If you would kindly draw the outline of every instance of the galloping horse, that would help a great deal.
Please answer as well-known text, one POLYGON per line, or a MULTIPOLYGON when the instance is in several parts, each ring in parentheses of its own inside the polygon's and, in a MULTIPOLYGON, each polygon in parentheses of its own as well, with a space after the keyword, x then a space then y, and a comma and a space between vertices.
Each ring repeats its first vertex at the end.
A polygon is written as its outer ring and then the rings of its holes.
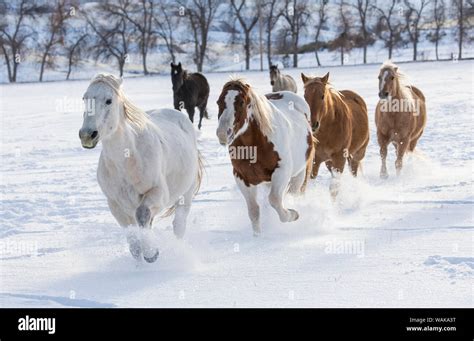
POLYGON ((392 142, 396 149, 397 158, 395 163, 397 175, 401 172, 404 154, 408 151, 413 152, 422 133, 426 124, 427 115, 424 95, 419 89, 411 85, 407 84, 406 79, 397 66, 388 60, 382 66, 379 73, 379 101, 376 108, 375 119, 377 130, 377 137, 380 148, 380 154, 382 162, 380 174, 380 178, 387 178, 388 176, 386 164, 387 150, 388 143, 392 142))
POLYGON ((145 112, 134 105, 124 94, 121 79, 109 74, 99 74, 93 78, 84 95, 87 110, 84 114, 83 125, 79 132, 82 146, 89 149, 94 148, 100 139, 102 146, 97 173, 98 182, 107 199, 111 213, 122 227, 137 225, 141 227, 142 234, 128 234, 128 240, 131 253, 136 259, 140 259, 142 254, 146 262, 154 262, 158 256, 158 249, 146 237, 146 232, 151 228, 153 218, 162 212, 175 213, 173 224, 175 236, 181 238, 184 234, 192 199, 200 184, 202 171, 194 128, 185 115, 173 109, 163 109, 145 112))
POLYGON ((198 128, 201 129, 203 116, 204 117, 208 118, 207 105, 210 89, 207 79, 200 73, 188 73, 187 70, 183 69, 181 63, 177 64, 171 63, 171 76, 173 87, 174 109, 179 110, 185 108, 192 123, 194 119, 195 106, 199 108, 200 113, 200 117, 198 125, 198 128))
POLYGON ((298 219, 299 215, 295 210, 285 208, 283 201, 287 189, 293 193, 301 193, 305 190, 306 180, 309 175, 314 151, 314 142, 309 121, 309 114, 310 110, 304 99, 293 93, 285 91, 269 94, 267 98, 256 93, 252 87, 240 79, 230 81, 225 84, 217 102, 219 109, 217 134, 219 141, 222 145, 228 145, 235 180, 246 201, 249 215, 255 236, 261 233, 259 207, 257 200, 257 186, 262 183, 270 182, 271 188, 268 201, 278 214, 281 222, 289 222, 298 219), (251 160, 245 157, 251 150, 255 151, 257 157, 251 160))
POLYGON ((353 175, 357 176, 359 165, 364 156, 369 140, 369 130, 367 108, 363 99, 353 91, 348 90, 338 91, 329 83, 329 72, 323 77, 308 77, 301 73, 305 91, 304 96, 311 109, 311 123, 314 134, 318 142, 315 154, 312 172, 312 178, 317 177, 321 162, 325 162, 327 167, 333 176, 343 172, 347 159, 353 175))
POLYGON ((272 86, 272 91, 274 92, 283 91, 287 90, 292 92, 297 93, 297 86, 295 80, 289 75, 281 74, 280 70, 278 69, 278 65, 270 65, 270 82, 272 86))

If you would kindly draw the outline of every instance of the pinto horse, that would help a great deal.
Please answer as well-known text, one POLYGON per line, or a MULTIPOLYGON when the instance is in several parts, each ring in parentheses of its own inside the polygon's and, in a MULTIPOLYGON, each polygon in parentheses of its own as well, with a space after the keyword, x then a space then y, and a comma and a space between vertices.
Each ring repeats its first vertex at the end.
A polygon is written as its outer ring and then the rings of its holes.
POLYGON ((284 91, 263 96, 256 93, 252 87, 241 79, 230 80, 225 84, 217 102, 219 109, 217 134, 219 141, 222 145, 228 145, 235 180, 246 201, 254 235, 261 234, 259 207, 257 200, 257 185, 264 183, 270 183, 271 188, 268 201, 278 214, 281 222, 291 222, 299 218, 297 211, 284 207, 284 196, 288 189, 292 193, 301 193, 305 190, 306 180, 309 175, 314 151, 314 142, 309 121, 310 108, 303 98, 291 92, 284 91), (256 158, 252 161, 235 151, 255 150, 256 158))
POLYGON ((129 233, 127 237, 132 255, 137 259, 143 258, 148 262, 154 262, 160 253, 148 236, 154 217, 162 213, 167 214, 175 213, 173 224, 174 233, 179 238, 183 237, 192 199, 200 184, 202 169, 194 128, 185 115, 173 109, 163 109, 146 112, 135 106, 124 94, 121 79, 109 74, 98 74, 91 82, 84 95, 87 110, 84 114, 83 123, 79 136, 83 147, 89 149, 94 148, 100 140, 102 147, 97 172, 97 178, 100 186, 107 199, 111 213, 122 227, 137 225, 140 227, 139 233, 129 233))
POLYGON ((397 175, 401 172, 404 154, 408 151, 413 152, 425 128, 427 116, 424 95, 419 89, 411 85, 407 84, 405 76, 400 72, 398 66, 387 60, 382 66, 379 73, 379 101, 376 108, 375 121, 377 129, 377 137, 380 148, 380 154, 382 162, 380 174, 380 178, 387 178, 388 176, 386 164, 387 150, 388 143, 392 142, 396 149, 397 158, 395 163, 397 175))
POLYGON ((201 129, 203 117, 208 118, 207 105, 210 89, 207 79, 200 73, 190 73, 182 67, 181 63, 177 64, 171 63, 171 75, 173 90, 174 108, 181 111, 183 108, 187 111, 190 121, 194 122, 195 107, 198 107, 200 113, 200 117, 198 125, 198 128, 201 129))
POLYGON ((317 177, 321 162, 325 162, 327 167, 333 176, 343 172, 347 159, 353 176, 357 176, 359 165, 364 156, 369 140, 369 130, 367 108, 365 102, 358 94, 349 90, 337 91, 329 82, 329 72, 323 77, 308 77, 302 73, 301 75, 304 85, 304 96, 311 109, 311 122, 314 135, 318 142, 315 154, 312 172, 312 178, 317 177))

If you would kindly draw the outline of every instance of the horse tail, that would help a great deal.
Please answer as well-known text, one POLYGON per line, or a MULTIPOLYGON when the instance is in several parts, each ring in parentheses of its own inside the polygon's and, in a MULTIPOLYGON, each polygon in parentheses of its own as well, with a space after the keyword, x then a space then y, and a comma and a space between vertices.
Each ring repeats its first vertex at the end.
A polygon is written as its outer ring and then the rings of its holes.
POLYGON ((195 189, 194 194, 195 195, 197 194, 200 188, 202 182, 204 171, 204 159, 200 151, 198 149, 198 163, 197 180, 195 189))
POLYGON ((312 143, 312 147, 310 152, 306 161, 306 167, 305 178, 303 183, 300 189, 300 192, 303 193, 305 192, 308 180, 311 176, 314 159, 314 157, 316 149, 317 139, 313 136, 315 135, 311 134, 312 143))

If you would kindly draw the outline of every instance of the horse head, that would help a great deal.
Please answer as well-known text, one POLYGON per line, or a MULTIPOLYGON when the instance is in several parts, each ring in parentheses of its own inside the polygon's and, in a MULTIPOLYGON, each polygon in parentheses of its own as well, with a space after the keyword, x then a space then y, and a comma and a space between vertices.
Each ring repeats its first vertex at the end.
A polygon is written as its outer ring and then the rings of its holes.
POLYGON ((279 78, 280 74, 280 70, 278 69, 278 65, 271 65, 270 68, 270 82, 272 86, 273 86, 278 78, 279 78))
POLYGON ((304 95, 305 99, 309 105, 311 110, 311 124, 313 132, 317 131, 319 129, 321 120, 324 114, 327 110, 327 105, 325 101, 328 96, 328 88, 329 71, 325 76, 321 77, 309 77, 301 73, 302 80, 304 84, 304 95))
POLYGON ((173 87, 173 91, 175 91, 179 89, 183 84, 184 80, 184 75, 185 71, 182 66, 181 62, 175 65, 172 61, 170 65, 171 67, 171 76, 173 87))

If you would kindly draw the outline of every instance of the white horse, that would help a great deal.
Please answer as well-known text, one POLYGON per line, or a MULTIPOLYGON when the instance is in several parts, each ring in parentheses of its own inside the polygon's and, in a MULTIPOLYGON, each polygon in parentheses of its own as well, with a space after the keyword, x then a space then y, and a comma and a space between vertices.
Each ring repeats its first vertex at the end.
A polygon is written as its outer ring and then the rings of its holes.
MULTIPOLYGON (((194 128, 186 115, 174 109, 163 109, 145 112, 133 105, 125 95, 122 88, 122 80, 110 74, 99 74, 93 78, 84 96, 86 108, 82 127, 78 133, 84 148, 94 148, 100 139, 102 147, 97 173, 98 182, 107 199, 111 212, 119 224, 123 227, 138 225, 141 231, 150 231, 154 217, 163 212, 171 213, 175 211, 173 223, 174 233, 179 238, 183 237, 192 199, 200 184, 202 170, 194 128)), ((146 238, 146 234, 129 234, 128 239, 131 253, 137 259, 143 258, 148 262, 155 262, 159 253, 158 248, 146 238)))
POLYGON ((289 75, 282 74, 278 68, 278 65, 270 65, 270 82, 272 86, 272 92, 285 91, 289 91, 297 93, 297 86, 295 80, 289 75))
POLYGON ((307 178, 311 172, 314 153, 314 141, 309 121, 310 115, 310 108, 303 98, 291 92, 284 91, 270 94, 267 97, 257 94, 248 84, 237 78, 226 83, 218 100, 219 112, 219 124, 216 132, 220 143, 228 146, 231 158, 235 180, 246 201, 249 215, 255 236, 261 233, 259 207, 257 200, 257 185, 270 182, 271 188, 268 201, 278 214, 281 222, 288 222, 296 220, 299 216, 297 212, 284 206, 284 196, 288 190, 293 193, 300 193, 304 191, 307 178))

